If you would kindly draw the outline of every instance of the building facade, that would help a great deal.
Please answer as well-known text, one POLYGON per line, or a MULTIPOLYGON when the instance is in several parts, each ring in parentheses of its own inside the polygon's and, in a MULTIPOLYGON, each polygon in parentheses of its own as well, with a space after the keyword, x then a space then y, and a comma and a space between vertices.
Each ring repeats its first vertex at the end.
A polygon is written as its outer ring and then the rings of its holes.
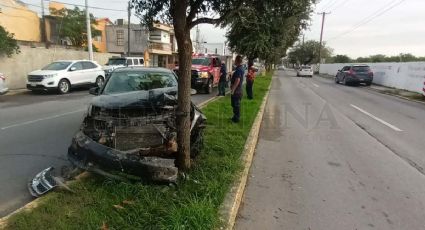
POLYGON ((41 38, 40 27, 40 20, 36 12, 29 10, 27 6, 23 3, 19 1, 13 0, 0 0, 0 25, 4 27, 9 33, 13 33, 16 40, 21 41, 36 42, 40 42, 41 38))

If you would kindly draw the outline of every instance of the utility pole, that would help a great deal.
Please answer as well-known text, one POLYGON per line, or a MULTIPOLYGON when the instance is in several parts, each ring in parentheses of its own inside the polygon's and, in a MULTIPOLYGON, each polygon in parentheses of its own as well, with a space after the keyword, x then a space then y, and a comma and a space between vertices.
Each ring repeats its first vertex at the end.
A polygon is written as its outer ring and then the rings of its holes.
POLYGON ((323 36, 324 26, 326 14, 330 14, 330 12, 326 13, 327 12, 322 12, 317 14, 322 15, 322 21, 321 30, 320 39, 319 54, 319 65, 321 62, 321 52, 322 48, 323 36))
POLYGON ((127 44, 128 42, 127 46, 128 45, 127 55, 129 58, 131 51, 130 53, 131 41, 130 37, 131 35, 131 21, 130 23, 131 15, 131 3, 129 0, 128 5, 128 33, 127 37, 128 35, 127 41, 128 39, 127 44))
MULTIPOLYGON (((46 42, 46 38, 45 25, 45 17, 44 4, 44 0, 41 0, 41 14, 42 18, 41 22, 42 20, 41 31, 41 42, 46 42)), ((47 48, 47 43, 46 46, 47 48)))
POLYGON ((87 35, 87 43, 89 55, 89 60, 93 61, 93 55, 92 40, 91 27, 90 16, 88 8, 88 0, 85 0, 86 16, 87 35))

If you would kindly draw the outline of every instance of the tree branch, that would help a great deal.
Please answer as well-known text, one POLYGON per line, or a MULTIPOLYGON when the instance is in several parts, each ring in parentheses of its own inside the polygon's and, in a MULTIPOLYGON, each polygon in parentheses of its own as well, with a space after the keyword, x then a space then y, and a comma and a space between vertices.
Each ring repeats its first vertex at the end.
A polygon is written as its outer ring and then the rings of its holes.
POLYGON ((191 22, 195 17, 204 0, 197 0, 191 5, 191 9, 187 17, 187 21, 190 21, 191 22))
POLYGON ((205 18, 199 18, 194 21, 193 20, 190 24, 189 22, 189 28, 191 29, 197 25, 200 24, 218 24, 224 20, 221 18, 209 18, 203 17, 205 18))
MULTIPOLYGON (((210 18, 202 17, 204 18, 199 18, 193 21, 191 20, 187 20, 187 24, 189 29, 191 29, 197 25, 200 24, 214 24, 216 25, 221 23, 229 17, 235 13, 240 9, 243 4, 244 1, 242 0, 240 1, 239 1, 235 8, 229 10, 224 13, 221 17, 217 18, 210 18)), ((196 17, 196 12, 200 6, 199 4, 198 8, 191 9, 191 14, 193 9, 195 11, 195 15, 196 17)))

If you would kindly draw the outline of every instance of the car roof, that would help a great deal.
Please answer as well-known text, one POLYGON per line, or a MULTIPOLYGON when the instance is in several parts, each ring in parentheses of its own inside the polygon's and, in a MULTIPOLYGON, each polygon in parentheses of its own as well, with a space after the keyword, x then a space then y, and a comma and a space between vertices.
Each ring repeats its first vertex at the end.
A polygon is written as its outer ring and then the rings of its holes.
POLYGON ((369 67, 369 65, 363 64, 356 64, 351 66, 355 67, 369 67))
POLYGON ((96 63, 98 62, 94 61, 84 59, 82 60, 57 60, 52 62, 72 62, 87 61, 96 63))
POLYGON ((168 73, 172 73, 174 72, 169 69, 158 67, 148 67, 134 66, 131 66, 127 67, 118 68, 113 72, 123 72, 127 71, 142 72, 159 72, 168 73))

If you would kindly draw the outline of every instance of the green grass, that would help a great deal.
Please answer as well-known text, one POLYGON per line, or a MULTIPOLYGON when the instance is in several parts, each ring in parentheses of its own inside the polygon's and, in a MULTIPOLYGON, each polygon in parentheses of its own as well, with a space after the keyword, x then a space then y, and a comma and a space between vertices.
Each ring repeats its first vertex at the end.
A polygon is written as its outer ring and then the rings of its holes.
POLYGON ((212 229, 220 226, 219 213, 219 208, 237 175, 241 172, 242 166, 240 158, 246 140, 271 80, 271 73, 264 77, 257 77, 254 86, 255 99, 251 101, 242 99, 242 115, 240 124, 232 124, 229 119, 232 114, 229 96, 222 98, 207 105, 203 110, 209 120, 205 135, 205 146, 202 153, 195 161, 192 168, 185 179, 179 179, 177 187, 169 186, 138 183, 128 183, 113 181, 97 176, 91 176, 71 185, 73 193, 61 190, 55 191, 43 197, 38 207, 28 212, 23 212, 13 216, 9 220, 6 229, 100 229, 104 223, 111 229, 212 229), (132 201, 132 204, 121 204, 125 200, 132 201), (120 204, 124 209, 117 208, 113 206, 120 204))

